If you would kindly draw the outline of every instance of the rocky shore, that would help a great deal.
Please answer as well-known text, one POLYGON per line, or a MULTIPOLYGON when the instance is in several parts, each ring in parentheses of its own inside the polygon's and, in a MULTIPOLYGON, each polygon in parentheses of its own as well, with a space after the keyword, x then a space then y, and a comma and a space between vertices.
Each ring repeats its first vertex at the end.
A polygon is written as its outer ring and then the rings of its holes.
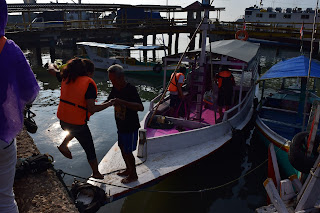
MULTIPOLYGON (((36 213, 34 212, 56 213, 69 212, 74 213, 79 212, 75 206, 69 196, 66 190, 58 178, 53 170, 49 169, 49 170, 40 174, 28 175, 14 182, 14 186, 15 198, 17 202, 19 209, 20 213, 36 213)), ((34 153, 38 154, 40 153, 33 140, 24 128, 17 137, 17 158, 26 158, 30 156, 34 153)))

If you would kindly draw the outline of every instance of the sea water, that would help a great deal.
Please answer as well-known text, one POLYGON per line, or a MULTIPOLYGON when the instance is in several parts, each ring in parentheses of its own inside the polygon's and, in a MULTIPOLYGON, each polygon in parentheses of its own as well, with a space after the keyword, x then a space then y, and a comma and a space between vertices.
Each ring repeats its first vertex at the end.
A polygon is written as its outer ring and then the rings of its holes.
MULTIPOLYGON (((267 159, 266 151, 263 145, 258 139, 255 131, 254 124, 250 123, 245 130, 236 134, 231 142, 227 144, 210 156, 169 176, 157 184, 147 189, 155 192, 142 191, 102 207, 98 212, 176 212, 253 212, 258 207, 266 204, 266 193, 262 184, 267 176, 267 164, 263 162, 267 159), (159 191, 198 191, 194 193, 182 193, 178 194, 164 193, 159 191)), ((38 115, 34 118, 38 126, 38 132, 31 135, 41 153, 48 153, 54 157, 54 167, 81 177, 87 177, 91 176, 91 170, 82 147, 75 139, 70 142, 70 149, 73 156, 71 160, 64 157, 56 148, 62 141, 66 134, 61 128, 56 114, 60 93, 60 83, 43 68, 36 65, 34 50, 30 49, 25 52, 39 83, 41 90, 31 109, 38 115)), ((98 161, 99 162, 117 140, 117 132, 114 117, 113 106, 93 115, 88 123, 92 133, 98 161)), ((136 86, 143 102, 145 108, 144 112, 139 112, 140 121, 148 111, 150 100, 161 92, 162 79, 133 76, 127 76, 127 80, 136 86)), ((282 59, 294 57, 300 55, 297 49, 262 45, 260 52, 260 64, 264 71, 282 59)), ((106 72, 95 71, 94 79, 98 87, 98 103, 105 101, 111 89, 112 84, 108 81, 106 72)), ((67 60, 72 57, 71 51, 57 49, 57 57, 67 60)), ((64 179, 67 185, 71 185, 74 177, 66 175, 64 179)), ((46 63, 50 58, 45 49, 42 55, 43 63, 46 63)))

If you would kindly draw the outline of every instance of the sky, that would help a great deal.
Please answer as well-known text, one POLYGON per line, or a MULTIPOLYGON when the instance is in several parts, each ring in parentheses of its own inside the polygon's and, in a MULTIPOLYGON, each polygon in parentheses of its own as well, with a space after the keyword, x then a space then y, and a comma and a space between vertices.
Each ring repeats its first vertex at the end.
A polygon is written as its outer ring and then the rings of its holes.
MULTIPOLYGON (((259 5, 260 0, 213 0, 213 6, 220 7, 224 7, 227 9, 223 12, 221 12, 221 20, 226 21, 234 21, 244 14, 245 8, 255 5, 259 5)), ((273 7, 290 8, 299 7, 304 9, 309 8, 315 8, 318 0, 263 0, 263 7, 273 7)), ((143 4, 147 4, 166 5, 168 2, 168 5, 176 5, 180 6, 185 7, 194 2, 196 0, 132 0, 129 2, 133 5, 143 4)), ((119 4, 128 4, 128 0, 80 0, 84 3, 89 3, 114 4, 112 3, 119 4)), ((56 0, 36 0, 37 3, 45 3, 56 2, 56 0)), ((6 0, 8 4, 13 3, 23 3, 23 0, 6 0)), ((57 0, 61 3, 72 3, 72 0, 57 0)), ((73 0, 77 2, 79 0, 73 0)), ((214 16, 210 18, 215 18, 214 16)))

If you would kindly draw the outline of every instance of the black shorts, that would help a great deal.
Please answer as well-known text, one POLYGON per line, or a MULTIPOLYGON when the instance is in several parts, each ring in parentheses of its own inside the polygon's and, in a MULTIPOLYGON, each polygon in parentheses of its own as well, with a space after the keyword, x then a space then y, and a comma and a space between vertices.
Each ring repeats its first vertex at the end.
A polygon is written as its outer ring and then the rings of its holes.
POLYGON ((181 101, 178 95, 174 95, 170 94, 170 107, 174 108, 178 108, 180 104, 181 101))
POLYGON ((62 129, 69 132, 69 134, 74 136, 77 139, 84 150, 86 154, 88 161, 91 161, 96 159, 96 155, 92 137, 90 130, 87 124, 81 125, 75 125, 64 122, 60 120, 60 124, 62 129))
POLYGON ((218 94, 218 101, 217 99, 218 106, 222 107, 225 106, 231 106, 232 102, 233 91, 231 90, 227 90, 219 89, 218 94))

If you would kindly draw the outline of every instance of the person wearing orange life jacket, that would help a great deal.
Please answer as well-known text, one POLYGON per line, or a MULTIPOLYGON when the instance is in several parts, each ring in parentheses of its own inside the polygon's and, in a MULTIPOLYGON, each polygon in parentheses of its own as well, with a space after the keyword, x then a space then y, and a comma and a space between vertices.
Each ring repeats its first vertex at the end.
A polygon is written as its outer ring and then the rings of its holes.
MULTIPOLYGON (((87 122, 92 114, 113 105, 114 100, 111 100, 105 103, 98 105, 95 104, 95 100, 97 96, 97 86, 91 77, 93 76, 93 71, 88 75, 87 67, 81 59, 76 58, 68 61, 66 66, 62 71, 61 77, 62 77, 60 102, 58 108, 57 116, 60 120, 60 124, 63 130, 69 131, 69 134, 58 148, 61 153, 67 158, 72 159, 71 153, 67 146, 70 140, 74 137, 79 141, 85 152, 89 163, 93 172, 92 178, 103 179, 103 175, 98 170, 98 165, 91 133, 88 127, 87 122)), ((48 67, 52 69, 52 66, 48 67)))
POLYGON ((170 91, 170 107, 169 114, 170 116, 174 116, 175 111, 179 106, 184 97, 182 90, 182 86, 184 82, 185 78, 186 71, 186 67, 184 66, 180 66, 179 71, 179 73, 172 73, 171 78, 170 77, 171 81, 170 84, 168 88, 168 91, 170 91))
POLYGON ((230 109, 232 103, 233 89, 234 84, 235 86, 235 81, 233 76, 229 70, 228 66, 222 66, 222 71, 219 72, 216 76, 217 81, 219 90, 218 91, 218 98, 217 102, 219 109, 218 109, 220 117, 220 121, 221 120, 223 115, 222 110, 223 107, 225 107, 225 111, 226 110, 230 109))

